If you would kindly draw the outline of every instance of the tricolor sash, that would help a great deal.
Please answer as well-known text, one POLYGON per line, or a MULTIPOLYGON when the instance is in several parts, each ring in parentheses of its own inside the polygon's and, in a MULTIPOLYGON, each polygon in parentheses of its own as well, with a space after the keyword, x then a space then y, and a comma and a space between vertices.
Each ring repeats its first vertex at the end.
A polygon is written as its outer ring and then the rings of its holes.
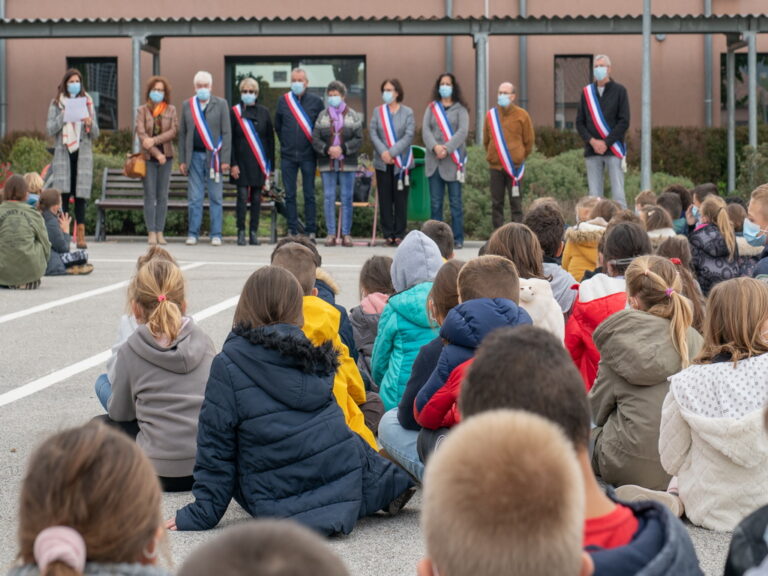
POLYGON ((498 107, 493 107, 488 112, 488 117, 492 138, 496 148, 502 165, 505 171, 510 177, 512 181, 513 188, 517 188, 519 181, 523 178, 525 170, 524 162, 519 168, 515 168, 509 149, 503 135, 498 107))
MULTIPOLYGON (((381 105, 379 109, 380 120, 383 128, 386 143, 389 149, 393 147, 397 144, 397 138, 393 126, 391 113, 388 105, 381 105)), ((394 157, 395 164, 400 170, 398 185, 398 189, 403 190, 403 181, 407 187, 409 184, 409 172, 413 159, 412 147, 409 146, 406 153, 394 157)))
POLYGON ((196 95, 189 100, 190 110, 198 133, 207 151, 212 152, 210 172, 210 178, 220 182, 221 174, 221 170, 220 153, 223 142, 221 135, 216 146, 213 143, 213 138, 199 100, 196 95))
POLYGON ((242 104, 231 107, 239 123, 253 154, 256 159, 265 178, 265 186, 268 190, 269 184, 269 180, 271 169, 270 163, 260 138, 251 120, 243 116, 242 104))
MULTIPOLYGON (((446 144, 453 138, 453 130, 447 118, 447 115, 444 107, 440 101, 433 101, 430 105, 432 113, 443 135, 446 144)), ((457 148, 449 155, 457 167, 457 179, 460 183, 464 181, 464 165, 466 161, 466 156, 463 160, 457 148)))
MULTIPOLYGON (((610 133, 611 128, 607 123, 605 119, 601 108, 599 102, 597 89, 595 84, 590 84, 584 87, 583 92, 585 96, 587 106, 593 122, 602 139, 605 140, 610 133)), ((623 144, 618 140, 612 144, 610 148, 614 155, 620 159, 624 160, 626 153, 623 144)))
POLYGON ((291 92, 285 93, 285 100, 289 109, 308 140, 312 143, 312 133, 313 127, 309 117, 296 96, 291 92))

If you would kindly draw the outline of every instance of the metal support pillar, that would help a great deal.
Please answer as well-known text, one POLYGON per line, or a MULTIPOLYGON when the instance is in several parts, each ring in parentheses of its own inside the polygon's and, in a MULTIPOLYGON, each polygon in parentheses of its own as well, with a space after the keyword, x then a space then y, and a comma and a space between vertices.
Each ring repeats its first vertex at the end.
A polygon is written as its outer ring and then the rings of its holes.
POLYGON ((160 56, 159 52, 152 52, 152 65, 153 75, 157 76, 160 75, 160 56))
POLYGON ((644 6, 642 23, 643 37, 643 59, 642 82, 642 107, 641 162, 641 190, 652 189, 651 152, 652 125, 651 118, 651 5, 651 0, 644 0, 644 6))
MULTIPOLYGON (((528 77, 527 71, 528 65, 527 36, 521 35, 519 38, 519 72, 518 87, 517 91, 518 95, 517 102, 522 108, 527 109, 528 101, 528 85, 527 81, 528 77)), ((519 0, 519 17, 523 18, 527 16, 527 0, 519 0)))
MULTIPOLYGON (((445 36, 445 72, 453 73, 453 36, 445 36)), ((453 0, 445 0, 445 14, 446 18, 452 18, 453 14, 453 0)))
POLYGON ((748 107, 749 117, 748 121, 749 129, 749 146, 756 148, 758 144, 757 125, 757 64, 756 41, 756 33, 752 32, 747 32, 745 36, 748 42, 748 87, 749 103, 748 107))
MULTIPOLYGON (((134 36, 132 39, 132 112, 131 116, 132 120, 131 127, 135 126, 137 110, 141 103, 141 51, 143 42, 142 38, 134 36)), ((139 143, 137 137, 134 135, 132 146, 133 152, 136 153, 139 151, 139 143)))
MULTIPOLYGON (((7 67, 6 44, 6 40, 0 37, 0 138, 5 137, 7 133, 7 67)), ((5 0, 0 0, 0 19, 5 19, 5 0)))
POLYGON ((726 56, 727 108, 727 185, 728 193, 735 190, 736 171, 735 134, 735 54, 732 48, 729 46, 726 56))
MULTIPOLYGON (((713 72, 712 68, 713 50, 713 41, 711 33, 704 36, 704 72, 705 92, 704 96, 705 110, 705 125, 712 128, 713 122, 713 72)), ((712 16, 712 0, 704 0, 704 14, 707 18, 712 16)))
POLYGON ((475 144, 482 145, 483 140, 483 129, 488 99, 487 93, 488 89, 487 59, 488 39, 488 33, 479 33, 474 36, 474 40, 476 61, 476 117, 475 144))

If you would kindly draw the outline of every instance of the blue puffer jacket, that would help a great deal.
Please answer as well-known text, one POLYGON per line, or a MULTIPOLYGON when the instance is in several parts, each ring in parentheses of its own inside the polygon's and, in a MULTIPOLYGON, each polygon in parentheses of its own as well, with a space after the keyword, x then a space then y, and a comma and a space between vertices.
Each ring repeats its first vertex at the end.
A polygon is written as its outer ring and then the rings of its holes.
POLYGON ((712 224, 707 224, 698 228, 689 236, 692 258, 692 264, 703 293, 706 297, 714 285, 722 281, 739 277, 740 273, 738 247, 730 260, 729 253, 725 240, 717 227, 712 224))
POLYGON ((407 474, 377 454, 356 434, 349 429, 332 392, 334 373, 338 365, 337 353, 329 342, 315 348, 297 326, 274 325, 248 330, 236 328, 228 337, 220 354, 214 359, 200 415, 193 491, 195 501, 177 512, 176 523, 179 530, 200 530, 212 528, 218 523, 233 497, 254 517, 292 518, 324 534, 351 532, 357 519, 382 509, 412 485, 407 474))
POLYGON ((456 306, 448 313, 440 330, 440 336, 445 342, 436 367, 427 382, 418 393, 414 406, 417 420, 423 427, 422 415, 426 416, 430 409, 430 403, 444 385, 455 368, 473 357, 477 348, 488 333, 500 327, 532 324, 532 320, 528 313, 511 300, 500 298, 481 298, 467 301, 456 306))
POLYGON ((387 411, 397 407, 410 377, 413 363, 421 347, 427 344, 437 336, 437 327, 430 322, 427 311, 427 298, 432 287, 433 282, 423 282, 390 297, 380 319, 372 356, 372 368, 374 380, 380 387, 379 393, 387 411))

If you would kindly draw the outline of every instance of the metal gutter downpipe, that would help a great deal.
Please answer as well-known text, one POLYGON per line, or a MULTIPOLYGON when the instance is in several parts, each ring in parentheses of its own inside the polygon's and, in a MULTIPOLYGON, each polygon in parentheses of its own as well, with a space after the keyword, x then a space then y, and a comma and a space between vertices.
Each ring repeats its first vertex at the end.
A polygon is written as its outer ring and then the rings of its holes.
POLYGON ((748 41, 748 87, 749 101, 748 105, 749 117, 748 126, 749 124, 749 146, 755 148, 758 146, 757 121, 757 59, 756 36, 756 32, 750 32, 745 35, 748 41))
POLYGON ((651 11, 651 0, 644 0, 644 6, 642 22, 643 40, 642 98, 641 152, 641 190, 651 189, 652 185, 651 160, 651 132, 652 128, 651 115, 651 11))
POLYGON ((475 143, 482 146, 483 140, 483 130, 488 100, 487 92, 488 84, 487 63, 488 37, 487 33, 479 33, 474 36, 476 63, 476 112, 475 143))
MULTIPOLYGON (((453 36, 445 36, 445 72, 453 73, 453 36)), ((445 16, 449 19, 453 17, 453 0, 445 0, 445 16)))
POLYGON ((736 172, 735 147, 735 53, 732 47, 728 46, 726 57, 727 91, 727 156, 728 192, 733 192, 735 189, 736 172))
MULTIPOLYGON (((527 36, 521 35, 519 38, 519 64, 518 95, 518 103, 522 108, 527 109, 528 101, 527 70, 528 59, 527 42, 527 36)), ((519 0, 519 17, 523 18, 527 16, 527 0, 519 0)))
MULTIPOLYGON (((131 119, 132 117, 131 130, 135 126, 137 110, 141 102, 141 54, 142 38, 134 36, 132 39, 132 108, 131 119)), ((132 148, 134 153, 139 153, 139 146, 138 137, 134 135, 132 148)))
MULTIPOLYGON (((705 124, 708 128, 713 126, 713 66, 712 62, 713 54, 713 41, 711 33, 704 36, 704 76, 705 88, 704 92, 705 114, 705 124)), ((708 17, 712 16, 712 0, 704 0, 704 15, 708 17)))
MULTIPOLYGON (((7 132, 7 66, 6 43, 5 39, 0 38, 0 138, 6 137, 7 132)), ((5 8, 5 0, 0 0, 0 19, 6 19, 5 8)))

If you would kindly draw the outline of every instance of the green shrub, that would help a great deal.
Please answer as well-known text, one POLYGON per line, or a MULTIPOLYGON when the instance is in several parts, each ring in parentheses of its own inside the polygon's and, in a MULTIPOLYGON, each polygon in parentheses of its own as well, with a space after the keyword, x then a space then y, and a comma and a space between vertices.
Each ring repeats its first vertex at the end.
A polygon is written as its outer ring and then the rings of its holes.
POLYGON ((737 190, 743 197, 748 198, 752 191, 757 187, 768 182, 768 143, 763 143, 756 148, 748 147, 745 148, 742 162, 741 162, 737 184, 737 190))
POLYGON ((4 138, 0 139, 0 163, 8 162, 13 148, 13 147, 18 140, 25 137, 47 142, 47 138, 44 133, 37 131, 15 131, 7 134, 4 138))
POLYGON ((133 136, 131 130, 115 130, 113 131, 102 131, 94 143, 95 152, 107 155, 119 156, 124 158, 126 154, 130 153, 132 148, 132 140, 133 136))
POLYGON ((577 132, 573 131, 565 131, 549 126, 539 126, 535 128, 535 149, 546 157, 554 157, 570 150, 583 150, 583 142, 577 132))
POLYGON ((35 172, 40 173, 45 166, 51 162, 52 157, 48 150, 44 141, 28 137, 21 137, 15 143, 10 154, 9 159, 12 169, 15 173, 22 174, 29 172, 35 172))

